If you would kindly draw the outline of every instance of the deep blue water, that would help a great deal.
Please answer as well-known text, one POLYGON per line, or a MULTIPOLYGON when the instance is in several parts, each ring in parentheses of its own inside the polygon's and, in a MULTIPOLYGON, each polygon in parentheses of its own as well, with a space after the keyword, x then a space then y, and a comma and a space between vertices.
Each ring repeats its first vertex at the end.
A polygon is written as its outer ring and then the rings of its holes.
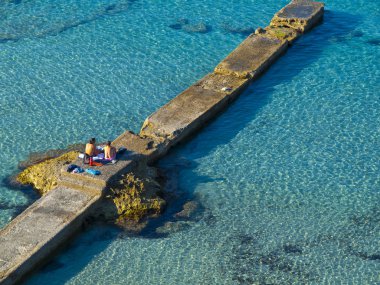
MULTIPOLYGON (((380 284, 380 174, 380 75, 380 36, 378 25, 380 6, 377 1, 327 1, 324 23, 295 43, 279 61, 220 116, 189 141, 176 148, 160 163, 177 187, 178 201, 195 200, 204 207, 195 221, 181 222, 182 231, 160 236, 155 230, 166 222, 179 223, 172 217, 176 204, 163 217, 155 221, 142 236, 132 237, 113 227, 94 225, 78 237, 46 267, 31 277, 27 284, 344 284, 380 284)), ((0 179, 16 172, 18 162, 32 152, 61 147, 95 136, 100 140, 112 139, 126 129, 138 131, 145 117, 207 73, 248 35, 244 32, 266 24, 287 1, 155 1, 151 0, 121 1, 17 1, 0 2, 0 144, 4 158, 0 163, 0 179), (178 19, 188 19, 190 24, 205 23, 206 33, 193 33, 179 28, 178 19)), ((0 187, 0 226, 6 225, 11 218, 37 198, 33 193, 10 189, 3 183, 0 187)))

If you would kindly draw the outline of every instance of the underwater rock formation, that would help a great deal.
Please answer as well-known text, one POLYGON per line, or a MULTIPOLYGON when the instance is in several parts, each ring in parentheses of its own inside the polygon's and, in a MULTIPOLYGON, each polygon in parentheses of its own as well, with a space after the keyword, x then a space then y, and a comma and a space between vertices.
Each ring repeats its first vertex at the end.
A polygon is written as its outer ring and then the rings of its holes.
POLYGON ((211 28, 204 23, 202 22, 194 24, 187 24, 182 26, 182 29, 187 32, 192 33, 207 33, 211 28))
MULTIPOLYGON (((194 198, 196 199, 185 201, 175 214, 170 217, 165 217, 169 219, 155 229, 156 234, 163 235, 167 236, 171 234, 186 230, 193 226, 197 223, 202 222, 211 227, 215 222, 215 218, 209 209, 205 208, 199 200, 199 196, 194 198)), ((174 202, 177 203, 178 201, 174 202)))
MULTIPOLYGON (((0 34, 0 43, 4 43, 10 41, 17 41, 26 38, 44 38, 48 36, 54 36, 66 31, 98 20, 104 17, 116 15, 124 12, 128 10, 130 5, 133 1, 131 0, 125 0, 110 4, 105 4, 93 11, 88 11, 89 13, 78 18, 76 11, 73 11, 64 18, 49 18, 49 15, 56 15, 54 10, 57 6, 52 6, 47 10, 37 16, 26 15, 24 19, 17 25, 10 20, 7 20, 0 22, 3 31, 0 34)), ((10 3, 21 4, 21 0, 14 0, 10 3)), ((13 19, 13 16, 8 18, 13 19)))
POLYGON ((229 262, 230 270, 232 269, 233 279, 238 284, 320 284, 320 277, 307 262, 299 263, 294 259, 294 255, 301 259, 304 251, 302 244, 295 243, 293 244, 282 244, 272 247, 267 245, 263 237, 264 232, 260 231, 248 234, 244 233, 234 234, 227 239, 225 246, 230 248, 230 252, 223 251, 221 254, 229 256, 230 260, 229 262))
POLYGON ((156 229, 156 233, 161 234, 171 234, 182 231, 189 228, 193 223, 194 222, 186 221, 175 221, 177 222, 167 221, 163 226, 159 227, 156 229))
POLYGON ((200 206, 196 201, 189 201, 184 204, 183 207, 182 211, 179 212, 175 214, 175 216, 176 218, 189 219, 193 217, 200 206))
POLYGON ((60 172, 63 166, 70 163, 75 160, 78 156, 78 152, 74 151, 71 151, 56 158, 48 159, 42 162, 28 167, 19 174, 16 178, 19 183, 26 185, 32 185, 42 196, 57 186, 59 177, 60 177, 60 172))
POLYGON ((177 22, 168 26, 171 28, 177 30, 182 30, 189 33, 206 33, 210 31, 211 30, 211 26, 206 25, 204 22, 194 23, 196 24, 191 24, 189 20, 185 18, 181 18, 176 21, 177 22))

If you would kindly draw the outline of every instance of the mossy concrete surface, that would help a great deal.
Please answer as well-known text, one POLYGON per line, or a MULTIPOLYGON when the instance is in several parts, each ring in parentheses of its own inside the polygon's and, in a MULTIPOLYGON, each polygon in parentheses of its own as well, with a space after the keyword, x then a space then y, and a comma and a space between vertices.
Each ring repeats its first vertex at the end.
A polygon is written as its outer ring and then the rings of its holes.
POLYGON ((290 43, 294 42, 301 34, 300 32, 294 29, 287 27, 268 26, 260 32, 256 33, 259 34, 265 34, 265 36, 276 39, 284 41, 286 40, 290 43))

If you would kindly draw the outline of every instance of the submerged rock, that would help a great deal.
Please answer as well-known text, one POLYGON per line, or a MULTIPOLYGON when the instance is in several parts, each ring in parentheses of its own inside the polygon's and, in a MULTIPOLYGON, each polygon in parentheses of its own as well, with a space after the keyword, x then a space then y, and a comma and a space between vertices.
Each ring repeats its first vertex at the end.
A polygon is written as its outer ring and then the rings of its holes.
POLYGON ((169 27, 176 30, 182 30, 189 33, 206 33, 210 31, 211 29, 211 27, 202 22, 191 24, 189 20, 185 18, 181 19, 179 19, 175 22, 177 23, 170 24, 169 27))
POLYGON ((188 201, 190 202, 186 202, 183 206, 183 210, 175 214, 176 219, 177 218, 184 219, 188 219, 193 218, 196 213, 196 212, 200 206, 198 202, 194 201, 188 201))
POLYGON ((170 221, 168 222, 166 222, 163 226, 159 227, 156 229, 156 233, 161 234, 170 234, 182 231, 189 228, 192 224, 192 222, 186 221, 178 221, 174 222, 170 221))
POLYGON ((187 24, 182 26, 182 29, 187 32, 194 33, 207 33, 210 29, 211 28, 204 23, 202 22, 199 23, 195 24, 187 24))
POLYGON ((60 172, 63 166, 70 163, 75 160, 78 156, 78 152, 74 151, 71 151, 58 157, 46 160, 40 163, 33 165, 29 166, 16 176, 17 183, 18 182, 25 185, 32 185, 42 196, 57 186, 58 180, 60 176, 60 172))
MULTIPOLYGON (((66 31, 82 25, 88 24, 104 17, 117 15, 128 10, 132 1, 133 0, 127 0, 125 1, 118 1, 118 3, 112 4, 105 4, 94 10, 84 14, 80 17, 77 17, 81 14, 75 15, 78 13, 69 14, 68 13, 64 19, 57 17, 54 21, 49 18, 42 17, 36 17, 31 26, 27 21, 18 23, 20 25, 15 25, 13 21, 7 20, 2 23, 2 30, 10 31, 6 34, 0 34, 0 43, 4 43, 8 41, 17 41, 26 38, 44 38, 50 36, 54 36, 66 31)), ((54 5, 51 5, 46 12, 56 13, 54 5)), ((21 3, 22 0, 8 0, 9 2, 17 5, 21 3)), ((8 19, 14 19, 11 15, 8 19)))
POLYGON ((177 30, 181 30, 182 29, 182 25, 178 23, 173 24, 169 25, 170 28, 177 30))
POLYGON ((169 25, 169 27, 173 29, 178 30, 182 29, 183 26, 189 24, 189 20, 185 18, 181 18, 177 20, 176 23, 169 25))
POLYGON ((288 254, 292 253, 293 254, 302 254, 303 252, 302 247, 298 245, 289 244, 285 244, 283 247, 284 252, 288 254))
POLYGON ((189 24, 189 20, 186 18, 181 18, 177 20, 177 23, 181 25, 184 25, 189 24))

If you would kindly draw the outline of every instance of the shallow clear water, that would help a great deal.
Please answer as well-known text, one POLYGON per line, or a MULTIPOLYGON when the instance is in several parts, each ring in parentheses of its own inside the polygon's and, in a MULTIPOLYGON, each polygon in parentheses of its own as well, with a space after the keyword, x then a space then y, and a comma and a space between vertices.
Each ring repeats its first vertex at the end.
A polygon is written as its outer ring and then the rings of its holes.
MULTIPOLYGON (((175 205, 140 237, 131 237, 112 227, 94 226, 75 239, 70 246, 47 266, 29 279, 28 284, 332 284, 380 284, 380 207, 380 137, 379 58, 380 34, 377 27, 380 9, 376 1, 357 2, 329 1, 324 23, 295 43, 282 58, 219 117, 188 142, 178 147, 160 163, 177 183, 180 200, 194 199, 204 206, 197 221, 189 222, 183 230, 166 236, 154 234, 157 227, 168 221, 177 222, 172 217, 175 205)), ((1 3, 0 20, 6 31, 0 44, 0 143, 6 160, 0 162, 0 177, 5 178, 16 170, 18 161, 32 151, 61 147, 95 135, 101 140, 115 137, 125 129, 138 130, 145 117, 209 71, 247 35, 226 31, 226 24, 233 28, 253 28, 267 24, 274 13, 285 5, 286 1, 177 1, 173 2, 148 0, 124 2, 64 1, 25 1, 1 3), (169 28, 180 18, 187 18, 192 23, 204 22, 208 27, 208 33, 200 34, 169 28)), ((35 195, 9 189, 2 185, 0 191, 0 225, 4 226, 16 213, 36 199, 35 195)))

